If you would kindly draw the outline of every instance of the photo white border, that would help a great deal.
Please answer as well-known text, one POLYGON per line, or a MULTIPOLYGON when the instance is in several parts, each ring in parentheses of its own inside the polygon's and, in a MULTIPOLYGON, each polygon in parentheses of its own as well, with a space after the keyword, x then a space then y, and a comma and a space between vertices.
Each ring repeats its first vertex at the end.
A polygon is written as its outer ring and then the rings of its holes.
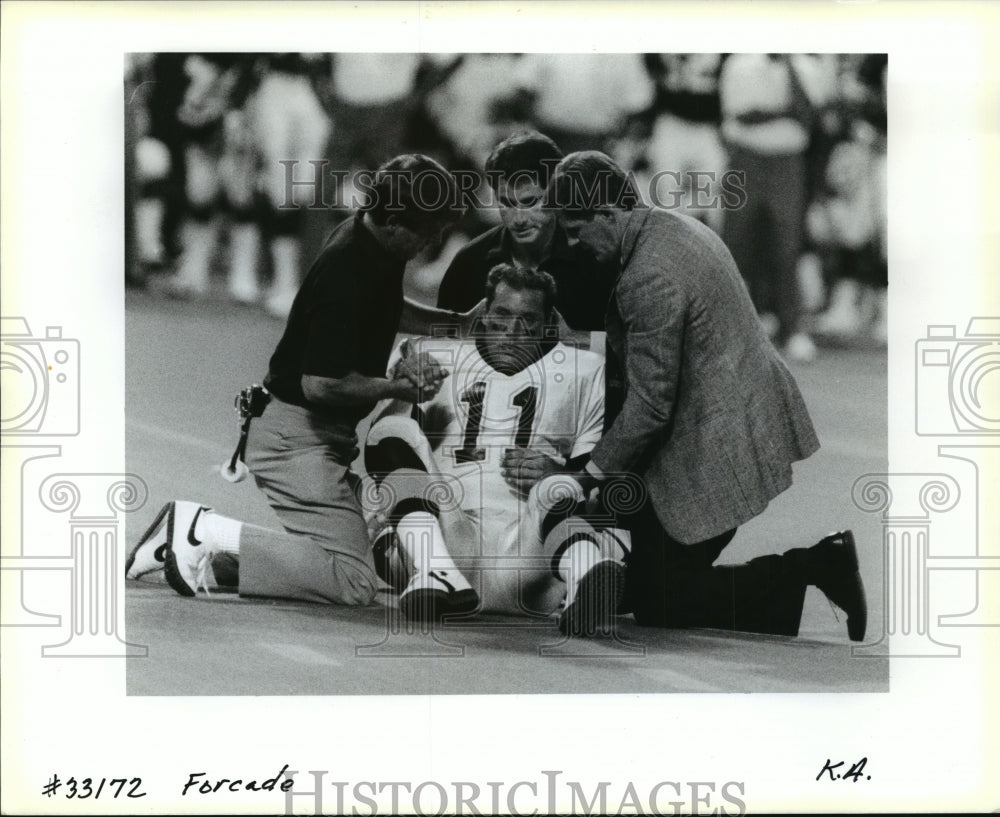
MULTIPOLYGON (((538 51, 889 52, 890 472, 948 471, 936 452, 937 441, 914 436, 914 345, 931 323, 963 326, 975 315, 1000 315, 1000 214, 994 188, 1000 177, 1000 55, 987 49, 1000 38, 1000 11, 989 3, 246 3, 6 3, 2 5, 0 96, 2 100, 2 309, 39 325, 62 325, 84 349, 82 435, 63 442, 59 471, 124 472, 123 167, 122 53, 129 51, 538 51)), ((863 695, 661 695, 315 698, 183 698, 126 698, 123 659, 41 659, 38 648, 52 633, 8 626, 2 629, 4 813, 262 813, 282 810, 281 796, 179 797, 188 771, 263 779, 281 768, 328 770, 333 780, 542 781, 542 770, 557 770, 591 789, 597 781, 632 782, 640 792, 662 781, 744 781, 747 808, 760 811, 992 810, 1000 807, 1000 764, 997 629, 948 629, 950 640, 963 646, 961 659, 894 659, 890 693, 863 695), (40 799, 41 786, 54 773, 69 774, 142 777, 149 796, 141 800, 40 799), (868 756, 869 781, 817 784, 815 776, 825 758, 868 756)), ((999 530, 997 509, 981 509, 980 537, 999 530)), ((3 485, 5 501, 18 486, 3 485)))

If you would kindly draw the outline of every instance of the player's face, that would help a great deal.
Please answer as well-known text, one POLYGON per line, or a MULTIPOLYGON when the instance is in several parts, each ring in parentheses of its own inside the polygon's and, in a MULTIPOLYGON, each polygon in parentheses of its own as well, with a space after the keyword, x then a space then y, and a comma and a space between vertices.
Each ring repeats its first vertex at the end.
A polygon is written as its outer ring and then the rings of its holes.
POLYGON ((546 320, 544 305, 545 294, 535 289, 515 289, 502 282, 496 288, 494 297, 483 317, 483 326, 487 335, 486 345, 494 362, 508 357, 519 364, 515 369, 540 357, 540 346, 536 341, 543 337, 546 320))
POLYGON ((545 244, 550 240, 555 228, 556 216, 554 212, 542 207, 546 191, 530 178, 514 178, 513 183, 501 183, 497 192, 497 196, 501 221, 515 243, 530 246, 545 244))
POLYGON ((561 212, 559 222, 566 236, 567 246, 571 249, 589 254, 597 263, 604 264, 613 261, 619 252, 620 242, 615 210, 599 211, 590 218, 576 218, 561 212))

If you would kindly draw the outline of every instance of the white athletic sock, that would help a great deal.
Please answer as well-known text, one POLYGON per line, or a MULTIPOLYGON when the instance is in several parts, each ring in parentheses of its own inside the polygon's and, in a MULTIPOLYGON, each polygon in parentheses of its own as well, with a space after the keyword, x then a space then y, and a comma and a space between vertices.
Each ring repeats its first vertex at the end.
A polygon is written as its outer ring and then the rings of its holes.
POLYGON ((211 544, 215 550, 238 554, 240 550, 239 543, 243 522, 220 515, 214 512, 204 512, 201 516, 196 527, 195 535, 207 543, 211 544))
POLYGON ((447 549, 439 521, 433 514, 423 511, 415 511, 402 517, 396 527, 396 531, 401 547, 412 566, 413 573, 410 578, 416 575, 426 575, 432 571, 443 576, 458 591, 467 589, 471 587, 454 563, 447 549))
POLYGON ((568 547, 561 555, 558 569, 560 577, 566 583, 569 588, 574 588, 577 582, 596 564, 605 558, 602 554, 599 545, 591 539, 579 539, 568 547))

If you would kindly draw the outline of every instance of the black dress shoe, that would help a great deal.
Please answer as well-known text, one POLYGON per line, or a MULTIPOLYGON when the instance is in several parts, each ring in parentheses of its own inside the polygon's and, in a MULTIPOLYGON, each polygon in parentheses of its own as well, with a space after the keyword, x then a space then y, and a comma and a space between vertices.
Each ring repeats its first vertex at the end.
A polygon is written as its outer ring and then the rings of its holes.
POLYGON ((865 592, 859 568, 854 536, 850 529, 829 535, 810 548, 810 564, 811 582, 827 596, 829 600, 846 612, 849 638, 853 641, 859 642, 864 640, 867 622, 867 608, 865 592))

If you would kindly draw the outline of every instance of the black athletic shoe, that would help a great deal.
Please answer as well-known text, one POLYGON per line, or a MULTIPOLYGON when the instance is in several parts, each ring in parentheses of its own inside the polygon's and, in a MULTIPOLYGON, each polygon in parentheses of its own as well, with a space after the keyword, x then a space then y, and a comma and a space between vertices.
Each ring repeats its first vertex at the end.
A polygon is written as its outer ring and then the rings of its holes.
POLYGON ((400 595, 399 607, 407 621, 427 623, 438 622, 447 616, 462 615, 473 613, 479 608, 480 602, 477 592, 471 588, 456 590, 451 582, 447 571, 433 570, 428 573, 414 575, 400 595))
POLYGON ((608 559, 595 564, 569 591, 559 618, 559 629, 564 635, 581 637, 606 636, 611 635, 613 620, 623 596, 625 580, 625 565, 621 562, 608 559))

